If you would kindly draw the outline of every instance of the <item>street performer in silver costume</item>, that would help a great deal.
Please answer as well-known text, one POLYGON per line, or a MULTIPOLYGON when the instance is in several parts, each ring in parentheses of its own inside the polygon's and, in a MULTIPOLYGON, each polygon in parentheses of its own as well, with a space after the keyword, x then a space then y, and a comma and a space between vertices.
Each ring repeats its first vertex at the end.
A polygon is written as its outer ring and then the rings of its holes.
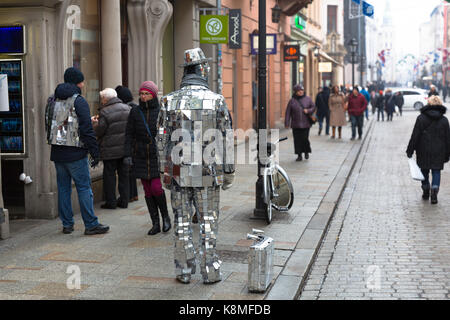
POLYGON ((171 191, 171 203, 174 215, 175 233, 175 264, 177 280, 183 283, 189 283, 199 261, 200 269, 204 283, 213 283, 221 281, 221 262, 216 252, 216 242, 218 226, 220 194, 220 185, 224 191, 232 186, 234 178, 234 161, 233 144, 233 137, 231 119, 224 97, 209 90, 207 79, 210 68, 208 61, 200 48, 185 50, 184 74, 179 90, 162 97, 158 123, 158 135, 157 139, 160 162, 160 171, 164 173, 164 187, 171 191), (191 217, 196 213, 200 226, 200 240, 197 257, 192 238, 191 217), (217 146, 211 154, 211 145, 217 146))

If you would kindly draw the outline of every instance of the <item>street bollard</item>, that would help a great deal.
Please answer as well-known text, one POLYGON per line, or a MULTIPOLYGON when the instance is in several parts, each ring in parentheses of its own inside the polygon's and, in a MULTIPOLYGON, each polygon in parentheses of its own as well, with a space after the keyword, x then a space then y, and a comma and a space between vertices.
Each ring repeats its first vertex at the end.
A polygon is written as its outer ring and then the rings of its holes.
POLYGON ((10 237, 9 223, 9 219, 8 210, 3 208, 0 208, 0 240, 4 240, 10 237))
POLYGON ((255 229, 253 229, 251 234, 247 234, 247 238, 254 240, 254 244, 250 248, 248 258, 248 290, 251 292, 265 292, 271 283, 273 278, 273 266, 274 244, 274 240, 271 238, 263 235, 264 231, 255 229))

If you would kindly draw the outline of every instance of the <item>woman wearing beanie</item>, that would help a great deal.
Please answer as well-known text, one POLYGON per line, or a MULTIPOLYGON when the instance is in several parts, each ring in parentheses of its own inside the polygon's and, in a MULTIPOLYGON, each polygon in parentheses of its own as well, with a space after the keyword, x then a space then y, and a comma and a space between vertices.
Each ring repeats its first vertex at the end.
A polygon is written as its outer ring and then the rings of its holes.
MULTIPOLYGON (((137 105, 133 100, 133 96, 130 90, 126 87, 120 85, 115 88, 118 98, 124 103, 128 105, 132 108, 137 107, 137 105)), ((129 184, 130 188, 129 197, 129 202, 137 201, 138 199, 137 185, 136 178, 134 174, 133 170, 131 170, 129 176, 129 184)))
POLYGON ((293 89, 294 93, 288 104, 285 116, 285 127, 287 128, 292 127, 293 132, 295 152, 298 156, 296 161, 302 161, 302 153, 306 154, 304 159, 308 159, 311 152, 309 137, 309 132, 311 125, 308 119, 308 115, 311 115, 315 112, 316 108, 310 97, 306 96, 303 86, 299 85, 295 85, 293 89))
POLYGON ((127 157, 126 161, 132 166, 132 170, 136 178, 140 178, 145 192, 145 198, 153 225, 152 229, 149 230, 148 235, 153 235, 161 232, 158 208, 161 214, 163 222, 163 232, 169 231, 171 227, 170 219, 167 208, 166 196, 161 183, 156 142, 155 138, 157 134, 156 126, 160 108, 157 97, 158 89, 155 83, 151 81, 146 81, 142 83, 139 92, 139 105, 132 108, 128 120, 126 134, 125 153, 127 157))
POLYGON ((413 156, 414 150, 416 153, 417 163, 426 179, 422 183, 422 187, 423 193, 422 198, 427 201, 430 197, 431 190, 431 203, 434 204, 438 203, 437 196, 439 190, 441 175, 441 171, 444 167, 444 163, 448 162, 450 158, 450 132, 448 119, 444 115, 447 109, 442 104, 442 102, 438 96, 431 96, 428 100, 428 104, 420 110, 421 114, 417 118, 406 153, 409 159, 413 156), (432 175, 431 189, 430 187, 429 176, 430 170, 432 175))

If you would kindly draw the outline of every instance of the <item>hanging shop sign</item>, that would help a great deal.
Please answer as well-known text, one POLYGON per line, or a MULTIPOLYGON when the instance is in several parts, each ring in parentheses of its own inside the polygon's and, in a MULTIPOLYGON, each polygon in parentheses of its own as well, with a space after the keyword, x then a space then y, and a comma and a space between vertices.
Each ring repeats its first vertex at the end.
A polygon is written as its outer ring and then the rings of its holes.
POLYGON ((319 62, 319 73, 323 73, 332 72, 332 63, 330 62, 319 62))
MULTIPOLYGON (((266 34, 266 54, 272 54, 276 55, 277 53, 277 34, 266 34)), ((250 34, 251 49, 251 53, 252 55, 256 55, 258 54, 258 50, 259 42, 258 44, 259 39, 259 35, 257 34, 250 34)))
POLYGON ((300 46, 298 45, 285 45, 284 48, 284 61, 296 61, 300 60, 300 46))
POLYGON ((24 28, 24 26, 2 26, 0 29, 0 54, 25 54, 24 28))
POLYGON ((219 44, 224 44, 228 43, 228 25, 229 19, 227 15, 200 15, 200 43, 219 44))
POLYGON ((229 39, 228 44, 230 49, 241 49, 242 47, 242 20, 241 9, 230 9, 229 12, 229 39))

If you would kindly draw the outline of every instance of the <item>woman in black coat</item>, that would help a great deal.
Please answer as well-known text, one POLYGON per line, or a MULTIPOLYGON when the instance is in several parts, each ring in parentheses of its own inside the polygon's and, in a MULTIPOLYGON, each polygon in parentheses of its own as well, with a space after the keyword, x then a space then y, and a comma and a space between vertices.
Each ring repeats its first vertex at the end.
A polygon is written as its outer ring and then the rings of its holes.
POLYGON ((130 112, 127 125, 125 148, 125 155, 132 166, 131 170, 136 178, 140 178, 145 192, 145 198, 153 225, 152 229, 147 234, 152 235, 156 234, 161 231, 158 210, 160 211, 163 221, 163 232, 169 231, 171 227, 170 219, 168 213, 165 193, 162 187, 160 176, 158 157, 158 152, 155 138, 157 134, 157 123, 160 107, 157 97, 158 89, 156 85, 150 81, 146 81, 141 86, 139 93, 140 97, 138 106, 133 107, 130 112))
POLYGON ((406 152, 409 159, 416 150, 417 164, 421 169, 425 179, 422 183, 423 199, 428 200, 430 196, 430 188, 429 175, 430 169, 432 174, 431 195, 431 204, 437 204, 437 195, 439 190, 441 175, 441 171, 444 167, 444 163, 448 162, 450 157, 450 131, 448 118, 444 117, 446 110, 438 96, 433 96, 428 99, 428 105, 421 109, 421 113, 417 118, 409 144, 406 152))
MULTIPOLYGON (((124 103, 128 105, 132 108, 137 106, 138 105, 133 102, 133 96, 130 90, 126 87, 120 85, 115 88, 118 98, 124 103)), ((132 170, 129 175, 129 202, 137 201, 138 199, 137 184, 136 178, 132 170)))

